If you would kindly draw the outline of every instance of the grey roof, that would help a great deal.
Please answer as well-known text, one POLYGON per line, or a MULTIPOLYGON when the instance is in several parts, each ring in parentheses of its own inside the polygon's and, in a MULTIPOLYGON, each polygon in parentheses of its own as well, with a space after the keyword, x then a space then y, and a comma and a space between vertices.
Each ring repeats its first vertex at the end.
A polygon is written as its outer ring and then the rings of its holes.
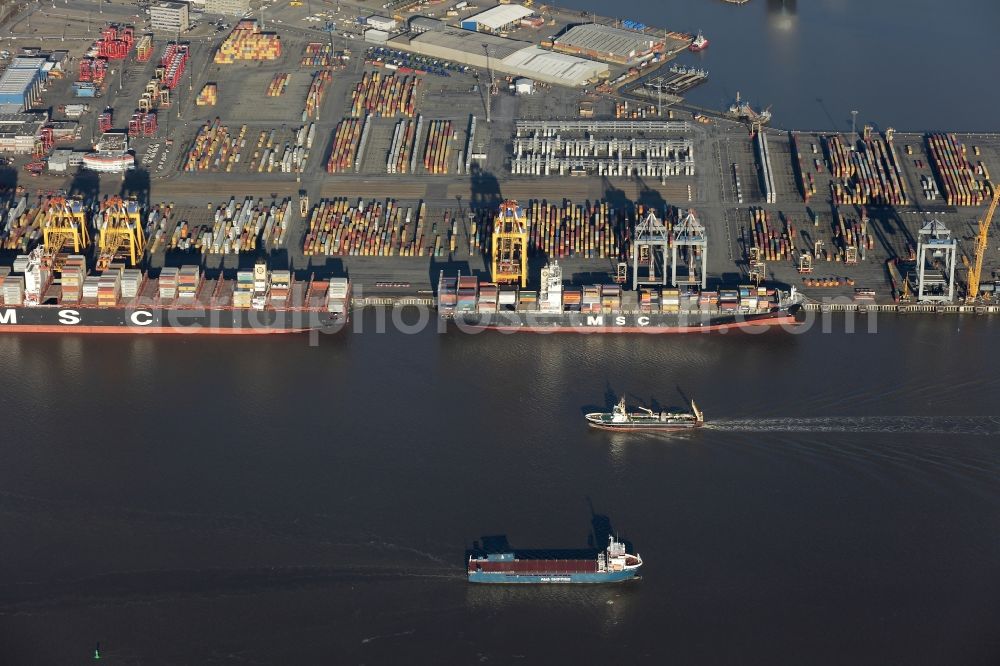
POLYGON ((44 123, 48 117, 44 114, 32 113, 6 113, 0 115, 0 124, 5 125, 24 125, 32 123, 44 123))
POLYGON ((528 42, 515 40, 448 27, 444 30, 427 32, 412 38, 410 42, 429 43, 440 47, 478 55, 485 55, 487 45, 491 58, 502 59, 522 49, 532 45, 528 42))
POLYGON ((503 63, 517 73, 556 82, 562 85, 573 86, 583 85, 587 81, 607 73, 608 67, 598 62, 570 55, 551 52, 535 46, 531 46, 520 50, 503 59, 503 63))
POLYGON ((36 80, 39 75, 38 70, 32 69, 19 69, 9 68, 0 75, 0 94, 24 94, 36 80))
POLYGON ((12 136, 31 136, 35 135, 44 123, 44 117, 36 114, 29 114, 13 113, 11 114, 0 114, 0 134, 7 137, 12 136))
POLYGON ((411 29, 431 30, 444 30, 447 26, 443 21, 429 17, 417 15, 411 18, 409 22, 411 29))
POLYGON ((648 50, 658 39, 654 37, 631 31, 600 24, 584 24, 573 27, 555 40, 556 44, 563 45, 599 53, 611 54, 626 57, 635 52, 648 50))
POLYGON ((38 70, 42 68, 48 60, 44 57, 16 56, 12 61, 8 69, 21 69, 38 70))

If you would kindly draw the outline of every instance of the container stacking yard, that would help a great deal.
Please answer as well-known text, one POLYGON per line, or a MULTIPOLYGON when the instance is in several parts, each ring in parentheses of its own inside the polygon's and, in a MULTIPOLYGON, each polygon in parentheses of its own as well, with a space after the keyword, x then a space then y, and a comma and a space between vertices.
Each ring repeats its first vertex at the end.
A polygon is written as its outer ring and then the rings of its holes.
MULTIPOLYGON (((696 208, 712 251, 679 247, 682 258, 704 256, 711 290, 724 275, 794 285, 815 299, 837 297, 854 304, 857 287, 870 305, 917 304, 916 275, 949 275, 935 256, 919 271, 920 230, 931 221, 951 235, 959 259, 950 307, 961 300, 978 241, 977 226, 994 189, 990 174, 1000 168, 1000 134, 892 133, 891 129, 786 133, 766 127, 765 113, 744 116, 680 106, 671 87, 705 75, 671 60, 683 34, 536 6, 509 25, 491 3, 474 8, 425 7, 442 20, 402 22, 395 15, 416 19, 415 7, 368 7, 357 15, 376 16, 367 26, 339 16, 332 36, 320 13, 310 17, 307 3, 272 5, 264 20, 234 20, 235 30, 203 24, 180 36, 181 42, 138 38, 126 58, 112 61, 66 42, 70 60, 42 62, 48 75, 30 102, 42 112, 22 131, 4 122, 0 143, 28 154, 14 158, 18 185, 30 191, 69 189, 72 171, 103 132, 128 129, 128 144, 111 157, 136 163, 141 172, 91 177, 97 197, 127 189, 151 204, 143 224, 152 265, 179 263, 161 254, 188 253, 182 260, 234 276, 251 254, 280 248, 273 271, 290 270, 299 277, 343 269, 375 298, 428 299, 438 279, 427 262, 463 261, 489 281, 496 205, 507 198, 521 200, 526 218, 524 252, 533 261, 528 280, 537 281, 539 265, 557 258, 571 280, 617 283, 636 246, 637 211, 655 210, 671 251, 681 218, 675 206, 696 208), (88 90, 97 100, 72 98, 74 80, 86 71, 88 90), (386 43, 376 47, 364 42, 364 27, 385 32, 386 43), (455 27, 478 12, 473 29, 455 27), (613 92, 609 84, 618 77, 630 82, 613 92), (411 285, 376 288, 379 281, 411 285)), ((0 240, 13 251, 26 254, 39 243, 38 196, 0 192, 0 240), (24 208, 9 221, 7 209, 24 208)), ((981 289, 996 296, 1000 282, 996 237, 985 244, 981 289)), ((623 304, 635 292, 624 271, 623 304)), ((107 53, 120 57, 121 46, 110 45, 107 53)))

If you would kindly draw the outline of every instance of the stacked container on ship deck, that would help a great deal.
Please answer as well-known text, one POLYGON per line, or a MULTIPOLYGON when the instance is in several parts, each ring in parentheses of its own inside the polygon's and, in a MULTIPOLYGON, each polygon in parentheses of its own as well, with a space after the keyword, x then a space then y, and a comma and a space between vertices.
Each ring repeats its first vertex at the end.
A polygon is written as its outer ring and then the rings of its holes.
POLYGON ((122 272, 121 285, 121 296, 123 300, 129 300, 137 298, 143 281, 143 274, 141 270, 137 269, 124 269, 122 272))
POLYGON ((98 277, 97 300, 99 306, 104 307, 113 307, 117 305, 120 297, 120 274, 116 271, 109 274, 105 274, 98 277))
POLYGON ((591 313, 596 314, 601 312, 601 287, 598 285, 590 285, 582 287, 582 297, 580 301, 580 312, 585 313, 591 313))
POLYGON ((233 293, 233 308, 246 309, 250 308, 254 289, 254 275, 252 271, 246 270, 237 271, 235 289, 233 293))
POLYGON ((672 289, 663 289, 661 293, 661 311, 664 313, 678 313, 680 310, 681 302, 680 289, 670 288, 672 289))
POLYGON ((732 313, 738 311, 739 307, 739 290, 735 289, 721 289, 719 292, 719 299, 718 303, 719 311, 723 313, 732 313))
POLYGON ((680 293, 679 302, 679 310, 682 312, 697 312, 699 309, 699 293, 697 292, 686 290, 680 293))
POLYGON ((620 285, 603 285, 601 288, 601 311, 604 313, 609 313, 621 311, 622 301, 622 290, 620 285))
POLYGON ((68 303, 78 303, 83 296, 83 286, 86 275, 86 259, 81 255, 70 255, 66 259, 61 272, 61 301, 68 303))
POLYGON ((538 293, 534 291, 524 290, 523 289, 518 291, 518 295, 517 310, 521 312, 532 312, 538 310, 538 293))
POLYGON ((8 275, 2 277, 2 292, 3 304, 11 306, 18 306, 23 305, 25 288, 23 276, 17 275, 8 275))
POLYGON ((697 295, 698 309, 705 311, 716 310, 719 296, 718 292, 710 291, 704 291, 697 295))
POLYGON ((276 270, 271 273, 270 291, 271 305, 277 309, 285 309, 288 305, 289 294, 291 287, 291 272, 288 270, 276 270))
POLYGON ((640 312, 647 313, 659 312, 659 293, 654 289, 644 287, 639 289, 638 294, 638 306, 640 312))
POLYGON ((180 269, 177 275, 177 284, 178 298, 188 300, 193 300, 197 294, 200 282, 200 270, 198 266, 184 265, 180 269))
POLYGON ((158 281, 158 295, 161 300, 172 300, 177 298, 178 286, 178 269, 173 267, 166 267, 161 270, 158 281))
POLYGON ((499 297, 498 304, 500 311, 513 311, 517 309, 518 295, 517 287, 505 285, 501 287, 499 297))
POLYGON ((349 306, 349 286, 347 278, 330 278, 327 294, 327 311, 342 314, 346 313, 349 306))
POLYGON ((438 307, 441 312, 448 315, 453 314, 457 305, 457 278, 450 277, 446 277, 442 274, 439 284, 438 291, 438 307))
POLYGON ((580 289, 563 289, 563 308, 565 312, 582 312, 582 299, 583 295, 580 289))
POLYGON ((757 309, 758 303, 756 288, 752 285, 740 285, 738 289, 739 293, 740 309, 743 311, 751 311, 757 309))
POLYGON ((458 281, 458 293, 457 297, 456 310, 462 312, 475 312, 477 304, 478 292, 478 279, 474 276, 459 276, 458 281))
POLYGON ((99 276, 86 276, 84 279, 82 289, 82 298, 84 302, 93 302, 98 298, 100 285, 100 280, 99 276))
POLYGON ((495 283, 485 282, 479 285, 478 313, 496 313, 498 309, 498 299, 499 291, 498 287, 495 283))

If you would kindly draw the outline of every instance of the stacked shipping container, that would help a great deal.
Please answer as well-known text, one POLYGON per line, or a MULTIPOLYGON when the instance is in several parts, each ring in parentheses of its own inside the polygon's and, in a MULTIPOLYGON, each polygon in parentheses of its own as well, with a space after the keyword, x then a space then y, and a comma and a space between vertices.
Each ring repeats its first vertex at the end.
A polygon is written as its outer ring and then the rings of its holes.
POLYGON ((230 136, 227 127, 221 124, 219 117, 215 120, 202 126, 197 133, 182 167, 183 171, 201 171, 216 170, 231 171, 232 165, 239 161, 240 154, 239 149, 245 146, 246 125, 243 124, 237 136, 230 136))
POLYGON ((777 229, 770 212, 759 208, 751 207, 749 211, 750 221, 750 232, 752 245, 759 249, 761 258, 767 261, 792 260, 793 241, 795 237, 795 231, 790 221, 781 216, 786 227, 782 232, 777 229))
POLYGON ((306 45, 300 62, 300 66, 305 67, 330 67, 340 60, 335 59, 331 44, 325 43, 310 42, 306 45))
POLYGON ((943 191, 946 204, 954 206, 980 206, 986 202, 987 193, 983 183, 977 181, 967 157, 966 146, 958 141, 954 134, 927 134, 927 142, 933 168, 943 191))
POLYGON ((423 165, 426 172, 433 174, 448 174, 448 162, 452 132, 452 124, 450 120, 431 120, 424 149, 423 165))
POLYGON ((214 83, 206 83, 197 96, 195 102, 196 106, 213 106, 217 103, 218 95, 218 86, 214 83))
POLYGON ((352 114, 358 116, 366 112, 379 117, 393 117, 400 115, 412 118, 415 114, 420 81, 416 76, 385 75, 379 72, 365 72, 352 95, 352 114))
POLYGON ((841 181, 831 183, 832 197, 835 205, 888 205, 899 206, 909 204, 899 165, 892 143, 866 130, 864 140, 858 143, 857 150, 849 152, 840 135, 829 136, 824 139, 831 164, 832 175, 841 181))
POLYGON ((264 33, 257 21, 252 19, 246 19, 238 22, 231 33, 220 45, 214 57, 214 63, 219 64, 231 64, 237 61, 264 61, 277 59, 281 54, 281 43, 280 38, 276 33, 264 33))
POLYGON ((332 75, 329 70, 322 70, 315 73, 308 89, 302 119, 304 123, 309 117, 314 116, 318 119, 320 108, 325 90, 332 79, 332 75))
POLYGON ((266 96, 271 97, 277 97, 283 95, 287 87, 289 78, 289 74, 285 73, 276 73, 268 85, 266 92, 266 96))
POLYGON ((417 138, 418 121, 413 121, 403 119, 396 124, 387 159, 386 167, 387 173, 408 173, 417 138))
POLYGON ((403 208, 391 199, 381 202, 359 200, 356 206, 352 206, 346 198, 320 201, 312 210, 303 248, 305 255, 394 256, 410 257, 419 256, 441 256, 449 248, 454 248, 458 232, 457 221, 446 212, 440 233, 437 222, 431 224, 428 230, 424 203, 415 210, 410 207, 403 208))
POLYGON ((327 173, 333 173, 344 172, 352 167, 358 155, 363 125, 361 118, 345 118, 337 125, 333 136, 330 156, 327 162, 327 173))

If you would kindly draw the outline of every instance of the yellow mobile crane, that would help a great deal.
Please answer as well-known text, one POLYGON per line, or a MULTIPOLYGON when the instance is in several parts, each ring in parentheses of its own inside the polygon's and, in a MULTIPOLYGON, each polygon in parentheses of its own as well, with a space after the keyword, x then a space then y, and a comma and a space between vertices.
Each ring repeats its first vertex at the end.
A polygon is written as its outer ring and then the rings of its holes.
POLYGON ((966 296, 966 303, 971 305, 977 300, 979 291, 984 257, 987 246, 989 228, 1000 201, 1000 187, 993 185, 993 197, 986 215, 980 220, 973 263, 968 269, 968 284, 966 296))

